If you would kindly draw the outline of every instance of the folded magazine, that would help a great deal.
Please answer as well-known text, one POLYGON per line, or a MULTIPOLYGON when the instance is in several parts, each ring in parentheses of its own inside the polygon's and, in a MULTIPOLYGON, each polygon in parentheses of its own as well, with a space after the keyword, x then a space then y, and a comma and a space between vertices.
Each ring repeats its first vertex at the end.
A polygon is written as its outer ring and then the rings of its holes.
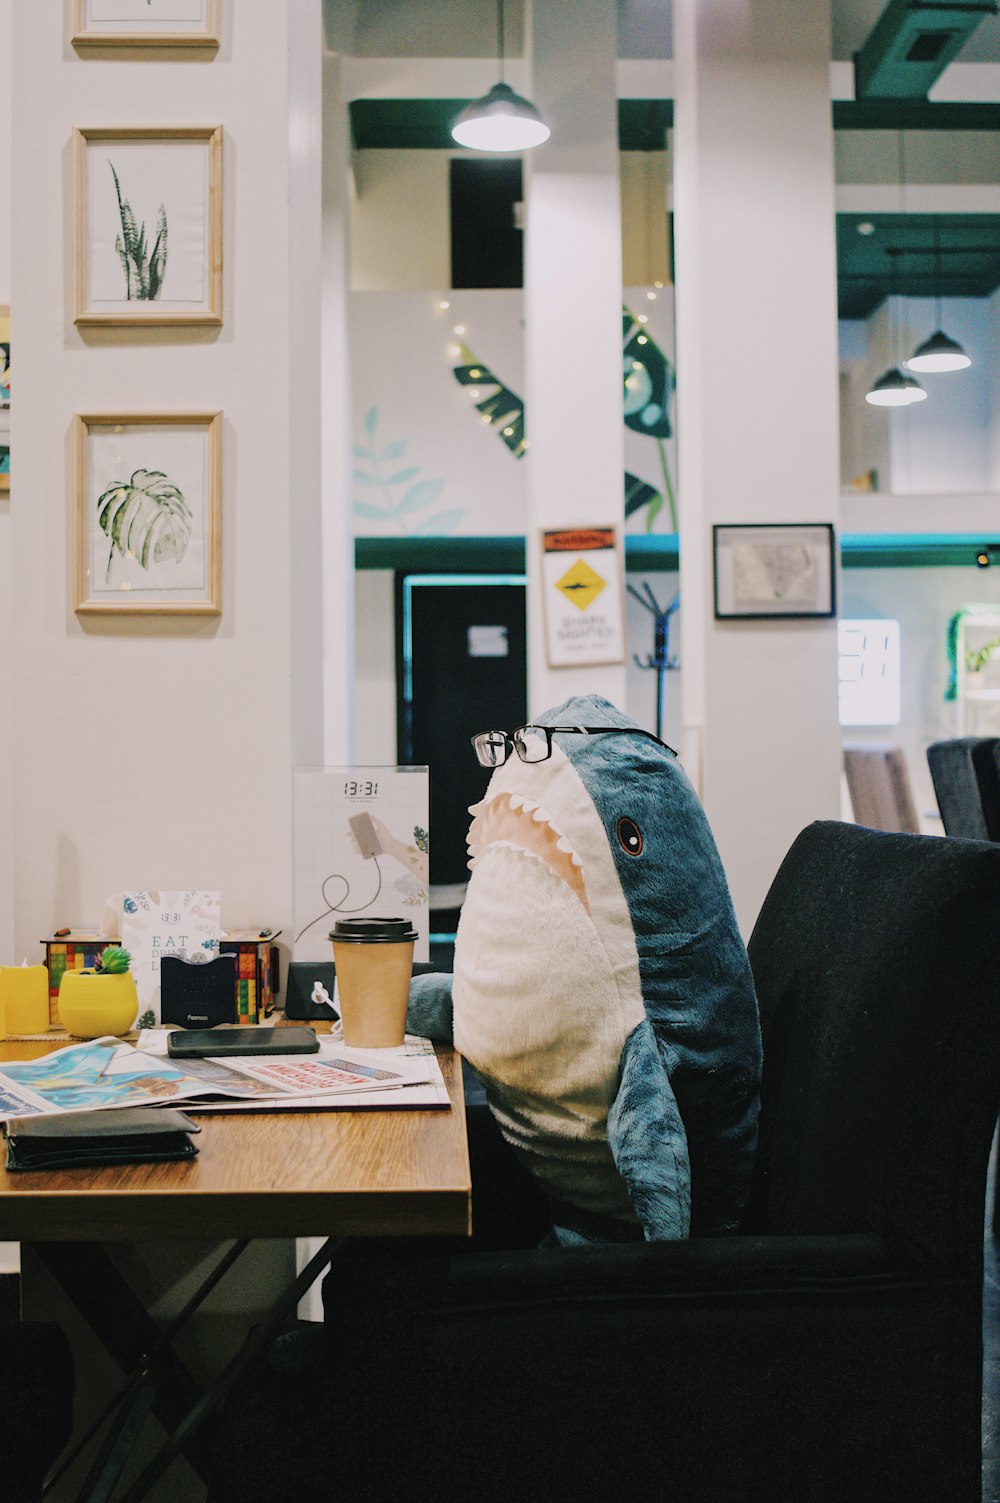
POLYGON ((0 1062, 0 1122, 15 1117, 153 1104, 188 1105, 199 1110, 225 1106, 271 1110, 288 1105, 315 1111, 356 1096, 367 1104, 397 1091, 434 1083, 441 1074, 432 1050, 376 1051, 355 1051, 338 1040, 323 1039, 319 1054, 173 1061, 165 1057, 166 1033, 161 1038, 143 1036, 141 1048, 111 1037, 66 1046, 29 1061, 0 1062))

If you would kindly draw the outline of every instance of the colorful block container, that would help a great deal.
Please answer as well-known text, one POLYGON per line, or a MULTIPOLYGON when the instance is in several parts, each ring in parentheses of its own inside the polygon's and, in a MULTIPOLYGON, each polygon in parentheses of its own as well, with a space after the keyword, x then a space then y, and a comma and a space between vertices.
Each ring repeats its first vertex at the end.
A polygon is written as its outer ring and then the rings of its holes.
MULTIPOLYGON (((233 1021, 242 1024, 258 1023, 272 1014, 278 989, 278 961, 275 941, 280 931, 262 933, 258 930, 231 931, 220 943, 220 953, 236 956, 236 989, 233 1021)), ((59 986, 65 970, 94 966, 104 947, 119 942, 112 938, 100 938, 92 934, 72 932, 64 936, 56 936, 42 941, 49 978, 49 1028, 60 1028, 58 1009, 59 986)))

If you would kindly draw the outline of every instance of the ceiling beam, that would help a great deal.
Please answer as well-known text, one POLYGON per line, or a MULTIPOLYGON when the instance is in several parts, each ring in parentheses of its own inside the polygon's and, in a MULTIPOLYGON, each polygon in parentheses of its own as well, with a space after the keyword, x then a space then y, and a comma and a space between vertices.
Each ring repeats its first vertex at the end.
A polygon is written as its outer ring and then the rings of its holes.
POLYGON ((922 100, 949 64, 958 54, 985 16, 996 14, 998 6, 990 0, 890 0, 863 46, 855 56, 855 95, 858 100, 894 98, 922 100))

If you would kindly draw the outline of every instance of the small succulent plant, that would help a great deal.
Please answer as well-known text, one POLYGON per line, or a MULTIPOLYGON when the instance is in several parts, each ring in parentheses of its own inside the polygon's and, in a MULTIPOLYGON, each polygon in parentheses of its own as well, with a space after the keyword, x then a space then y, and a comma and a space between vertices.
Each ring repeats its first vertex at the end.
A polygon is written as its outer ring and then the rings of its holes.
POLYGON ((121 974, 128 971, 131 960, 130 951, 120 946, 108 946, 101 953, 94 968, 97 975, 121 974))

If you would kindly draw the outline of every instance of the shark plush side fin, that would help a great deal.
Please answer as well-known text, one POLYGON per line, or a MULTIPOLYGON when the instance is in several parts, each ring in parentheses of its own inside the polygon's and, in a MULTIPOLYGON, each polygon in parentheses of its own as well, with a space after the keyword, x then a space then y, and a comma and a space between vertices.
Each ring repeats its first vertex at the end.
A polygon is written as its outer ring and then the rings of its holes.
POLYGON ((430 973, 413 978, 410 989, 406 1028, 410 1033, 448 1043, 453 1043, 453 1028, 452 975, 447 973, 430 973))
POLYGON ((689 1235, 691 1196, 690 1168, 686 1133, 652 1025, 647 1018, 630 1033, 623 1048, 619 1088, 608 1115, 608 1139, 618 1172, 624 1181, 648 1241, 683 1239, 689 1235))

